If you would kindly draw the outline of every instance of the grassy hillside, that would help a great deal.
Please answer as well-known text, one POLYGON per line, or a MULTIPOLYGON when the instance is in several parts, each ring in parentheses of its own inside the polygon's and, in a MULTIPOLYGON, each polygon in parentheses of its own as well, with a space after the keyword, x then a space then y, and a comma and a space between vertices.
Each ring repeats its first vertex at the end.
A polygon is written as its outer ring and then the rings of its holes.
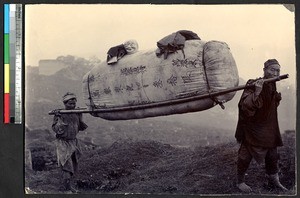
MULTIPOLYGON (((75 176, 73 184, 79 189, 81 193, 140 193, 165 194, 241 194, 235 186, 235 176, 237 152, 239 145, 234 142, 219 144, 212 146, 199 146, 193 149, 189 148, 182 148, 174 147, 168 144, 164 144, 157 141, 147 140, 134 141, 130 140, 119 140, 110 146, 105 148, 85 149, 81 162, 78 174, 75 176)), ((283 134, 284 146, 279 151, 281 156, 280 167, 280 177, 283 184, 290 190, 284 193, 277 190, 269 189, 266 183, 263 167, 258 165, 254 162, 251 164, 246 177, 246 182, 253 187, 254 194, 265 194, 267 195, 280 194, 290 195, 295 194, 295 133, 283 134)), ((61 176, 58 168, 53 167, 42 171, 37 171, 26 169, 25 176, 25 182, 28 192, 35 193, 65 193, 59 190, 61 176)))

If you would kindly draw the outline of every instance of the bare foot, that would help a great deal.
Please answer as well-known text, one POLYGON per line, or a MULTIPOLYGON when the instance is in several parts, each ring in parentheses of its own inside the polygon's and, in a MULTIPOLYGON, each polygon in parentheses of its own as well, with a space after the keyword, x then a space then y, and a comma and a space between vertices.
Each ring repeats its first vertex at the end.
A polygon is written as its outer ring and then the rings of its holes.
POLYGON ((243 182, 244 183, 237 184, 237 187, 243 192, 249 193, 252 192, 252 191, 251 187, 246 184, 243 182))

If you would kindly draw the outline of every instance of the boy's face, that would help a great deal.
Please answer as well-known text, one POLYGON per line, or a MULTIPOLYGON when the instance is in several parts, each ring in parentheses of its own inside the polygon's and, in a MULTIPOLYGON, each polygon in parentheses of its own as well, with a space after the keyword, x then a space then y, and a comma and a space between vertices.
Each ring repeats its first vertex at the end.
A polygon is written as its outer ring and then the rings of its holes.
POLYGON ((69 99, 65 104, 64 102, 65 108, 66 109, 68 110, 75 109, 77 100, 75 99, 77 98, 71 98, 73 99, 69 99))
POLYGON ((137 42, 133 41, 128 41, 124 43, 124 46, 128 54, 129 53, 134 53, 138 50, 138 46, 137 42))
POLYGON ((264 68, 264 76, 265 78, 269 78, 278 77, 280 74, 280 66, 278 64, 274 64, 272 65, 271 65, 266 68, 264 68))

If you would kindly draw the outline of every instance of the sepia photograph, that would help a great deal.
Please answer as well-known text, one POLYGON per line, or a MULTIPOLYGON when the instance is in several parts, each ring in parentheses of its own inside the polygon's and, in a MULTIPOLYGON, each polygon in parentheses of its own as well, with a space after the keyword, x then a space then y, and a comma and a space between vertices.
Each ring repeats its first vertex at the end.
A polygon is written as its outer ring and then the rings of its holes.
POLYGON ((146 4, 25 4, 25 78, 24 186, 25 194, 104 194, 123 195, 127 194, 220 196, 225 195, 279 195, 288 196, 297 195, 296 154, 296 85, 295 8, 293 4, 216 4, 212 5, 190 4, 166 5, 146 4))

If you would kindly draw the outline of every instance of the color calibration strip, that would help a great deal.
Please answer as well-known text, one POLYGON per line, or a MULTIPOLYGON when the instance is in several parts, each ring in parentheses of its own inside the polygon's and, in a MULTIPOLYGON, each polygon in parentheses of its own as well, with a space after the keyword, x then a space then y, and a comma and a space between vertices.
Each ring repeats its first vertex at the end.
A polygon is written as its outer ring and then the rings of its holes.
POLYGON ((4 4, 4 123, 22 123, 22 4, 4 4))
POLYGON ((10 64, 9 66, 10 58, 10 53, 9 55, 10 49, 9 39, 10 23, 10 17, 9 19, 10 12, 10 8, 9 4, 4 4, 4 123, 10 123, 10 110, 9 112, 10 106, 10 97, 9 90, 10 92, 9 76, 10 64))

